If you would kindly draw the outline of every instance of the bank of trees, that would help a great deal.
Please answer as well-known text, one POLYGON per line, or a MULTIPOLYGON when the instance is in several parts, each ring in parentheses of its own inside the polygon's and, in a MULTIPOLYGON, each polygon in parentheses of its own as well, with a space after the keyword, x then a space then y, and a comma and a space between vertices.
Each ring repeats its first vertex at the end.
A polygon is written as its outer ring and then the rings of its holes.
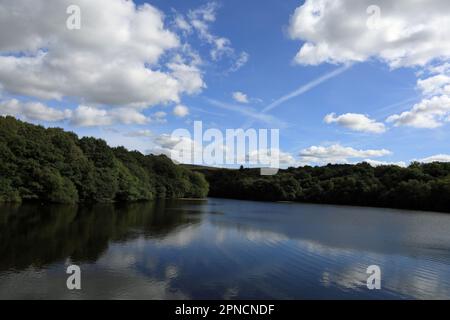
POLYGON ((19 121, 11 117, 0 117, 0 202, 17 202, 30 200, 59 203, 131 201, 150 200, 158 198, 205 197, 208 193, 208 184, 202 174, 174 164, 171 160, 164 156, 144 155, 136 151, 131 152, 122 147, 110 148, 103 140, 92 138, 78 138, 75 134, 55 128, 48 129, 19 121))
POLYGON ((295 201, 316 203, 365 206, 385 207, 450 212, 450 163, 431 163, 427 164, 415 163, 406 168, 395 166, 385 166, 373 167, 367 163, 362 163, 355 165, 329 165, 321 167, 304 167, 281 170, 276 176, 260 176, 260 170, 254 169, 228 170, 202 170, 210 184, 210 196, 240 199, 270 201, 295 201))
POLYGON ((335 204, 386 207, 450 212, 450 163, 413 163, 409 167, 387 166, 373 167, 366 163, 354 165, 329 165, 321 167, 304 167, 281 170, 276 176, 260 176, 260 169, 248 169, 234 170, 201 168, 192 170, 175 164, 165 156, 144 155, 136 151, 129 151, 124 148, 111 148, 102 140, 91 138, 78 138, 75 134, 54 128, 47 129, 19 121, 11 117, 0 117, 0 202, 38 201, 60 203, 93 202, 113 202, 151 200, 159 198, 206 197, 210 188, 210 196, 240 199, 268 201, 293 201, 335 204))

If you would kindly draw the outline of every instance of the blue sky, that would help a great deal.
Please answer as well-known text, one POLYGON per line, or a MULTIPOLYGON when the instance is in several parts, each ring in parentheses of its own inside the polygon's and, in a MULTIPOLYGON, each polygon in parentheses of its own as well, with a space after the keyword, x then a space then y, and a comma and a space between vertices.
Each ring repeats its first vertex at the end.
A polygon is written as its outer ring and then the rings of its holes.
MULTIPOLYGON (((386 1, 340 1, 333 6, 328 0, 310 1, 243 1, 231 0, 214 2, 165 0, 135 1, 135 7, 130 7, 117 0, 117 8, 104 8, 106 1, 71 1, 81 7, 81 29, 69 32, 57 24, 66 19, 63 0, 58 3, 64 15, 56 10, 41 18, 31 11, 18 13, 15 20, 0 19, 5 24, 15 24, 11 31, 15 37, 0 32, 0 93, 0 114, 10 114, 30 122, 62 127, 78 134, 104 138, 110 145, 120 145, 146 152, 163 146, 161 136, 179 128, 192 129, 193 121, 202 120, 205 127, 222 129, 246 127, 280 129, 280 149, 297 160, 293 165, 370 160, 392 163, 408 163, 413 159, 450 161, 450 148, 448 144, 450 113, 448 102, 450 83, 448 62, 450 55, 448 31, 442 26, 450 26, 449 4, 444 1, 418 1, 417 8, 410 8, 408 2, 401 0, 395 8, 386 1), (136 63, 173 78, 148 80, 151 84, 141 88, 138 82, 136 63), (302 93, 278 104, 267 113, 273 121, 253 120, 248 113, 261 114, 267 107, 299 89, 309 87, 302 93), (110 26, 104 30, 90 19, 96 4, 102 8, 110 26), (138 19, 145 2, 152 7, 142 18, 155 23, 142 22, 145 28, 126 30, 126 24, 138 19), (374 3, 381 9, 376 28, 365 24, 375 12, 365 10, 374 3), (173 79, 179 82, 170 93, 155 97, 150 91, 164 92, 164 83, 173 79), (132 63, 122 61, 130 49, 142 44, 150 46, 129 59, 132 63), (176 64, 192 71, 180 77, 175 76, 169 64, 176 64), (51 26, 30 28, 23 25, 29 22, 39 24, 46 18, 51 26), (140 33, 135 37, 116 38, 121 30, 140 33), (248 102, 236 101, 232 95, 237 92, 245 93, 248 102), (35 75, 38 83, 20 77, 24 71, 35 75), (82 86, 74 83, 88 78, 91 85, 82 86), (218 48, 216 40, 226 40, 225 48, 218 48), (185 29, 176 24, 177 18, 186 21, 185 29), (328 79, 311 86, 314 81, 328 75, 328 79), (153 58, 147 59, 146 54, 153 54, 155 47, 159 49, 153 58), (94 71, 91 80, 89 73, 100 65, 101 71, 94 71), (39 60, 39 52, 49 53, 39 60), (116 42, 118 49, 109 52, 116 42), (422 17, 417 13, 425 11, 427 15, 422 17), (196 20, 204 24, 195 27, 196 20), (113 74, 118 81, 110 81, 113 74), (306 51, 307 43, 313 50, 306 51)), ((10 9, 18 2, 8 1, 0 5, 10 9)))

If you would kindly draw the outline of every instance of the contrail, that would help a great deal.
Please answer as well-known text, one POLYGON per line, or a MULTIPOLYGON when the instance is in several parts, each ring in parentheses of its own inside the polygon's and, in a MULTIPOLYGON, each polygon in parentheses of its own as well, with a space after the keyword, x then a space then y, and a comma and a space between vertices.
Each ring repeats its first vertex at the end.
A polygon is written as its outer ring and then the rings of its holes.
MULTIPOLYGON (((263 109, 260 113, 264 114, 268 112, 277 107, 283 103, 287 101, 303 94, 309 91, 322 83, 339 75, 349 69, 353 64, 347 64, 330 72, 302 86, 296 90, 278 99, 263 109)), ((244 128, 249 128, 253 123, 253 119, 251 119, 241 127, 244 128)))
POLYGON ((252 119, 252 121, 257 120, 265 123, 270 125, 274 125, 280 127, 284 127, 286 124, 282 121, 271 115, 262 113, 255 110, 249 107, 236 106, 236 105, 225 103, 212 99, 208 98, 204 98, 208 103, 217 107, 227 110, 235 112, 240 113, 252 119))
POLYGON ((282 97, 275 101, 271 104, 266 107, 262 112, 265 113, 275 108, 285 102, 305 93, 309 91, 324 82, 339 75, 347 70, 351 67, 351 64, 347 64, 343 66, 310 82, 302 86, 296 90, 282 97))

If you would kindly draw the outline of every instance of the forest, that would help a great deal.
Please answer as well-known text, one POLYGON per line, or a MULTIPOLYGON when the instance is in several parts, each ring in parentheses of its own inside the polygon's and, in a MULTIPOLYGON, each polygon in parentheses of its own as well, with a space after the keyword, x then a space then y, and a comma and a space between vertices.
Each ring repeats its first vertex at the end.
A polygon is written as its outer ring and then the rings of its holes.
POLYGON ((281 170, 274 176, 260 176, 260 169, 245 169, 235 170, 199 168, 195 170, 204 173, 210 185, 210 197, 217 197, 248 200, 267 201, 293 201, 313 203, 394 208, 446 212, 450 212, 450 163, 435 163, 426 164, 420 163, 413 163, 407 168, 392 165, 373 167, 367 163, 362 163, 354 165, 330 165, 319 167, 308 166, 281 170))
POLYGON ((141 201, 165 198, 202 198, 206 196, 259 201, 293 201, 313 203, 381 207, 450 212, 450 163, 413 163, 406 168, 392 165, 373 167, 367 163, 352 165, 329 165, 318 167, 307 166, 282 170, 275 176, 261 176, 259 169, 241 168, 237 170, 178 165, 165 156, 145 155, 136 151, 129 151, 122 147, 110 148, 104 140, 92 138, 79 138, 73 133, 57 128, 47 128, 26 123, 11 117, 0 117, 0 202, 40 201, 54 203, 70 203, 89 202, 100 203, 141 201))
POLYGON ((209 187, 207 182, 202 174, 175 164, 165 156, 144 155, 136 151, 129 151, 122 147, 110 148, 105 141, 93 138, 79 138, 73 133, 57 128, 47 128, 26 123, 11 117, 0 117, 0 202, 11 202, 34 201, 54 203, 69 203, 90 202, 101 203, 151 200, 161 198, 202 198, 207 196, 209 187))

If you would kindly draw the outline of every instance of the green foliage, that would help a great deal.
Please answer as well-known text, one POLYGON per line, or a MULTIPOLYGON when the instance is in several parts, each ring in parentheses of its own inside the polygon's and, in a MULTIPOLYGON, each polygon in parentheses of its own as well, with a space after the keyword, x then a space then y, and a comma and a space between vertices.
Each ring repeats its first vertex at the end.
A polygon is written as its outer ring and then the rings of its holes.
POLYGON ((158 198, 205 197, 210 187, 202 175, 175 164, 165 156, 144 155, 136 151, 131 152, 122 147, 110 148, 103 140, 92 138, 79 139, 75 134, 54 128, 47 129, 19 121, 11 117, 0 117, 0 202, 36 201, 58 203, 131 201, 152 200, 158 198))
POLYGON ((427 164, 413 163, 407 169, 396 166, 387 166, 373 167, 366 163, 354 165, 329 165, 321 167, 304 167, 282 170, 275 176, 260 176, 259 169, 219 170, 199 169, 206 177, 210 185, 210 196, 219 197, 252 200, 277 201, 293 201, 348 205, 384 207, 450 212, 450 163, 435 163, 427 164))

